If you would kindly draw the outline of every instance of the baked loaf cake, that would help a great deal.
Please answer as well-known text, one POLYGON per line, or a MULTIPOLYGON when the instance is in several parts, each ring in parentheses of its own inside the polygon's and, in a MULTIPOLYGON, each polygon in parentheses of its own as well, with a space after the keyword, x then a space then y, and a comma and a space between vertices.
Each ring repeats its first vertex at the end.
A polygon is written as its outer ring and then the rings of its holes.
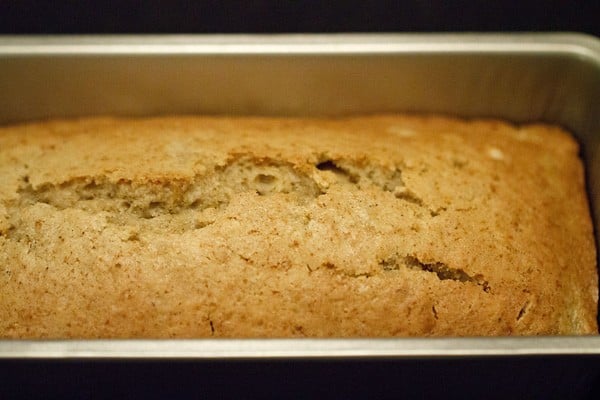
POLYGON ((387 337, 392 336, 582 334, 597 333, 597 269, 592 227, 584 189, 584 176, 576 142, 560 128, 542 125, 514 126, 498 121, 467 121, 429 116, 380 115, 334 119, 300 119, 181 117, 142 119, 87 119, 8 126, 0 130, 0 338, 327 337, 387 337))

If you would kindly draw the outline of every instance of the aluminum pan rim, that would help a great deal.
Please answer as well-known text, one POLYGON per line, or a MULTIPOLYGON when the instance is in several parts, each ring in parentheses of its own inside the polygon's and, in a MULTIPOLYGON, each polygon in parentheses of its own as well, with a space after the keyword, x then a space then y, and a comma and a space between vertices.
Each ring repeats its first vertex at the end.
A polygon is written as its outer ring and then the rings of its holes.
POLYGON ((600 65, 600 39, 588 35, 576 33, 555 33, 479 34, 466 33, 462 34, 332 34, 258 35, 159 35, 144 36, 140 35, 76 36, 0 36, 0 57, 12 56, 109 55, 137 56, 142 55, 322 55, 436 53, 527 53, 534 54, 545 53, 566 54, 583 58, 600 65))
POLYGON ((438 358, 532 356, 600 355, 600 336, 584 337, 567 336, 563 337, 444 338, 358 339, 209 339, 187 340, 10 340, 0 341, 0 359, 25 358, 29 359, 118 358, 146 359, 159 358, 188 359, 238 359, 319 358, 438 358))

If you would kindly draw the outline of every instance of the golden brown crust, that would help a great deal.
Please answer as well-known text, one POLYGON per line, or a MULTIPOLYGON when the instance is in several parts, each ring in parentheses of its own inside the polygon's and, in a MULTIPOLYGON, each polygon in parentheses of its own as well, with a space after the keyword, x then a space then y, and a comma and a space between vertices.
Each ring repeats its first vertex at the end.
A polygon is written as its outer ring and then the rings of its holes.
POLYGON ((0 127, 0 337, 92 338, 97 337, 310 337, 573 334, 597 333, 597 279, 595 248, 577 143, 559 128, 545 125, 514 126, 495 120, 468 121, 432 116, 375 115, 333 119, 178 117, 143 119, 89 118, 0 127))

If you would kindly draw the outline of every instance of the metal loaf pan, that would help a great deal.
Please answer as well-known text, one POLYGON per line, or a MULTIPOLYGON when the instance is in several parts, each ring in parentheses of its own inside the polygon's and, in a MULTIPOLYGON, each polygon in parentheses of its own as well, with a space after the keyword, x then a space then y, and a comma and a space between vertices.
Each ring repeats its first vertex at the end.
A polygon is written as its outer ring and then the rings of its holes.
MULTIPOLYGON (((292 115, 333 115, 390 111, 441 113, 466 117, 498 117, 515 122, 542 121, 560 124, 573 132, 580 141, 587 170, 589 197, 594 216, 600 217, 600 40, 580 34, 541 34, 341 35, 221 36, 144 36, 0 37, 0 124, 47 118, 103 114, 132 116, 177 113, 292 115)), ((533 357, 590 360, 600 357, 600 336, 588 337, 497 338, 272 340, 144 340, 0 341, 0 360, 65 360, 69 359, 104 360, 267 360, 393 360, 408 365, 425 360, 529 359, 533 357)), ((577 363, 571 374, 577 381, 583 364, 577 363)), ((596 232, 600 229, 598 218, 594 219, 596 232)))

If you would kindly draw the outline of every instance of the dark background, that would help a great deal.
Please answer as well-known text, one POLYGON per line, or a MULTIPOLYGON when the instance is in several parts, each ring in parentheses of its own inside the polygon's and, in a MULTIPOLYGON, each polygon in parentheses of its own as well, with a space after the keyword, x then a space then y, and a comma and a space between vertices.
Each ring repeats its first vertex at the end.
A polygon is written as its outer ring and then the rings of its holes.
MULTIPOLYGON (((74 361, 63 363, 41 362, 0 362, 0 398, 47 398, 137 396, 165 398, 175 397, 234 397, 238 398, 269 397, 399 398, 403 392, 411 397, 483 398, 600 398, 600 361, 595 358, 539 358, 528 359, 464 360, 432 360, 416 363, 408 361, 300 362, 266 362, 210 363, 176 362, 135 363, 74 361)), ((280 1, 266 0, 244 1, 95 1, 38 1, 0 0, 0 34, 237 33, 366 32, 461 32, 570 31, 587 33, 600 37, 600 1, 550 1, 534 0, 512 1, 466 1, 420 0, 398 1, 280 1)))
POLYGON ((578 31, 600 36, 600 0, 574 1, 529 0, 515 1, 482 0, 476 1, 454 0, 362 1, 288 1, 282 0, 174 1, 58 1, 0 0, 0 33, 9 34, 128 33, 265 33, 310 32, 433 32, 456 31, 578 31))

